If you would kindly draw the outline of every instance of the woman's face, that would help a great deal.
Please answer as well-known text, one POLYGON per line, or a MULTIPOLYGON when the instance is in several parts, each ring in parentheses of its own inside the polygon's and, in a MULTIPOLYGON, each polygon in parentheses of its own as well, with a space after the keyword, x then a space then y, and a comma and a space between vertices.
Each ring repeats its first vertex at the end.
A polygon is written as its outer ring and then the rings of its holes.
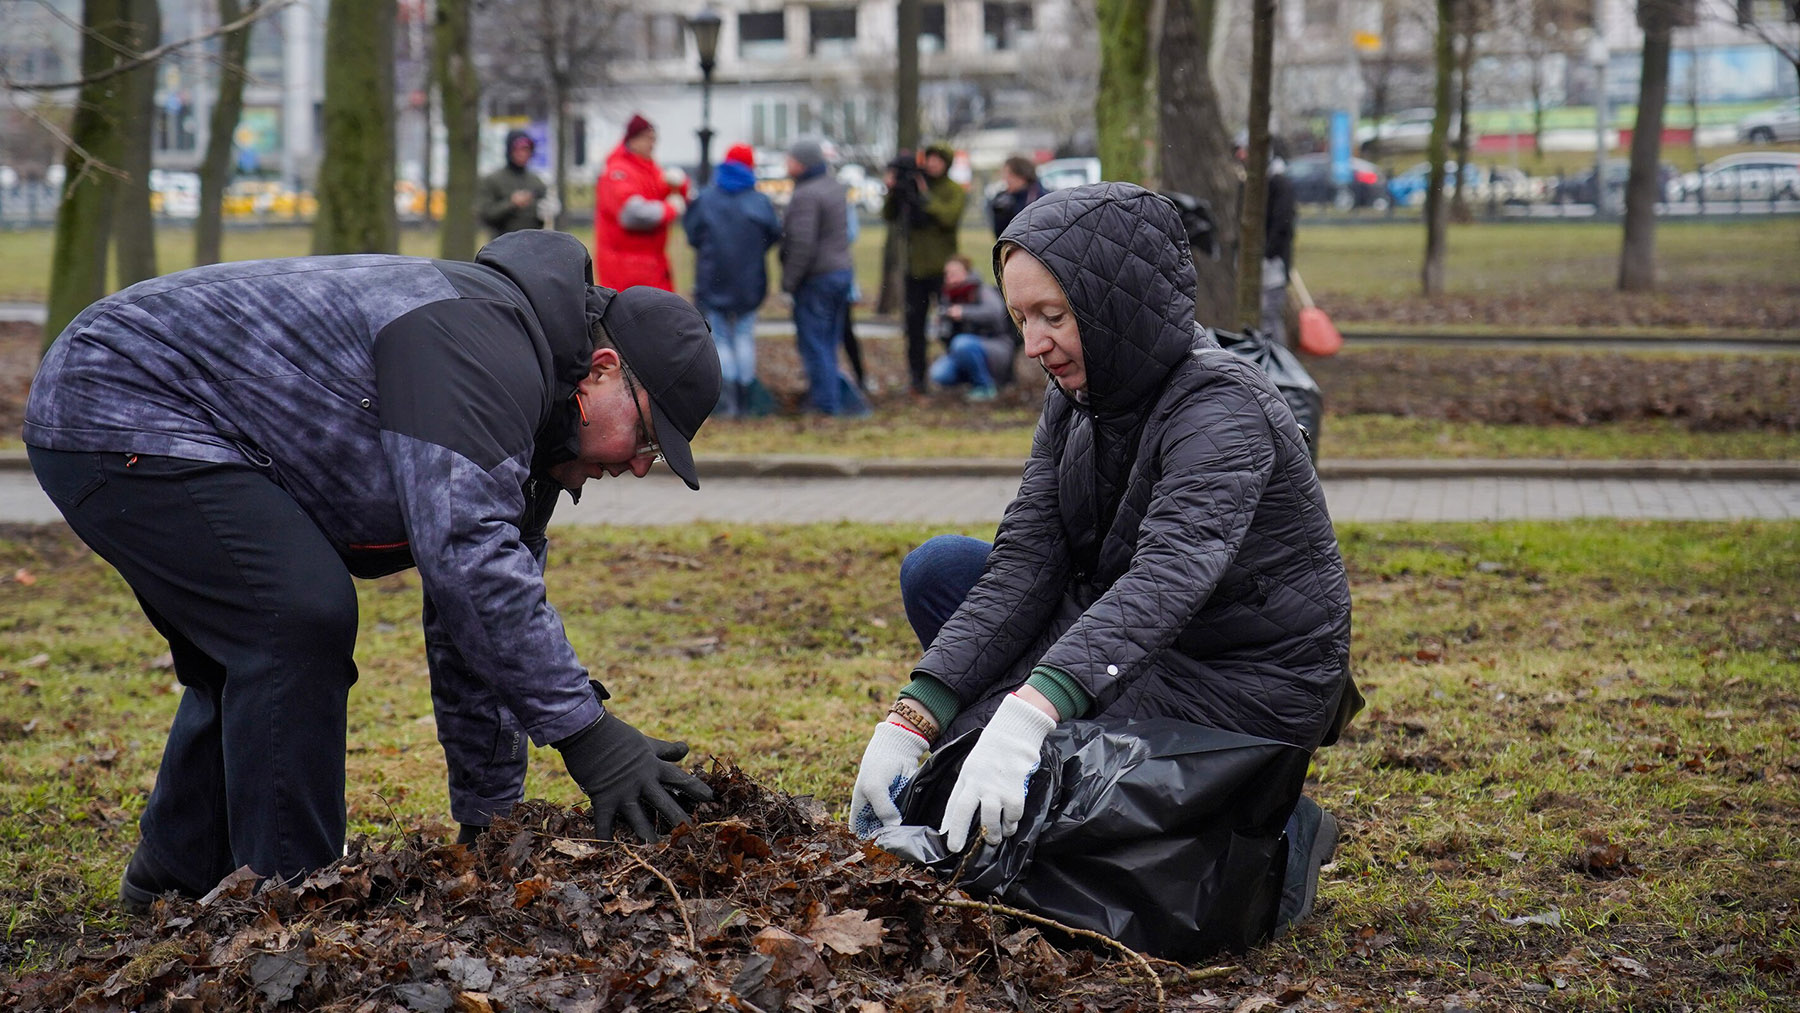
POLYGON ((1075 317, 1058 282, 1042 263, 1019 247, 1009 246, 1003 256, 1002 279, 1008 312, 1023 334, 1025 352, 1050 372, 1065 391, 1073 392, 1085 389, 1087 381, 1083 351, 1075 317))

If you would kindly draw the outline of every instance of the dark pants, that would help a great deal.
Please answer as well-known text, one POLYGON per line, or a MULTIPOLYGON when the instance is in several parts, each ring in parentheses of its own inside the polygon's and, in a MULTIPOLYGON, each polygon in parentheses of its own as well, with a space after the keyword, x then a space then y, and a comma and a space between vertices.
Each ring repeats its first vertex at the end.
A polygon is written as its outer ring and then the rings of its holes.
POLYGON ((357 674, 352 657, 357 627, 357 603, 349 574, 336 552, 293 498, 253 467, 114 453, 70 453, 31 448, 28 453, 39 482, 78 536, 125 577, 154 628, 167 640, 183 692, 141 824, 140 849, 176 882, 154 884, 201 895, 239 866, 285 878, 331 864, 341 856, 345 833, 344 772, 347 698, 357 674))
POLYGON ((943 275, 939 274, 920 278, 907 276, 904 286, 904 320, 907 356, 911 387, 915 393, 927 392, 927 344, 926 327, 932 307, 943 287, 943 275))
POLYGON ((842 343, 858 388, 866 393, 870 390, 859 340, 854 331, 853 319, 854 303, 846 299, 842 327, 842 343))

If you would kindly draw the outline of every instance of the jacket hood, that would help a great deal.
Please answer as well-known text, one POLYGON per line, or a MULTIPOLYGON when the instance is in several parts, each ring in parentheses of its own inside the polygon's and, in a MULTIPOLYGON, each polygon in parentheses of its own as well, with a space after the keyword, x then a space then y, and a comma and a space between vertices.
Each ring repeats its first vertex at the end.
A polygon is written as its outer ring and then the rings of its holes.
POLYGON ((540 325, 550 354, 551 396, 556 400, 567 399, 589 369, 593 346, 587 319, 586 297, 593 280, 592 262, 586 246, 571 234, 532 228, 502 235, 484 246, 476 255, 476 263, 498 271, 522 291, 540 325))
POLYGON ((1087 403, 1098 415, 1126 412, 1149 405, 1173 368, 1189 355, 1194 339, 1196 272, 1185 233, 1173 202, 1132 183, 1105 182, 1054 191, 1024 207, 1000 236, 994 248, 994 275, 1001 278, 1001 256, 1007 244, 1015 244, 1044 264, 1061 287, 1074 312, 1079 327, 1087 379, 1087 403))
POLYGON ((523 139, 532 143, 535 154, 536 142, 532 135, 525 130, 515 128, 507 132, 505 136, 503 151, 506 166, 517 168, 512 161, 511 153, 514 143, 518 140, 523 139))
POLYGON ((754 171, 749 167, 730 161, 719 164, 715 171, 714 179, 720 190, 729 193, 741 192, 752 188, 755 183, 754 171))

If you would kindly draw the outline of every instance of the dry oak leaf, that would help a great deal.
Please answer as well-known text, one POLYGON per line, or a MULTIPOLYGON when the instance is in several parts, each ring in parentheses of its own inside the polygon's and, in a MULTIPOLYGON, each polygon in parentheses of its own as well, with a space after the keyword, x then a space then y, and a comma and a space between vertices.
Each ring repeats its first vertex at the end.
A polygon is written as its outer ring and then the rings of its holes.
POLYGON ((851 909, 833 915, 818 917, 805 933, 819 943, 841 954, 852 955, 880 945, 886 931, 880 918, 868 919, 866 909, 851 909))

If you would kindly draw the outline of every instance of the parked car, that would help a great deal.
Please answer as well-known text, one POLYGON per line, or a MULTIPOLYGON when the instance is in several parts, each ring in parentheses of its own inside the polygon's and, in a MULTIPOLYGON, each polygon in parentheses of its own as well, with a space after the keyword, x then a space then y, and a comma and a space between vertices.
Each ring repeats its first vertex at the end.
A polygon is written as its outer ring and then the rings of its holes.
MULTIPOLYGON (((1494 201, 1506 204, 1523 204, 1541 200, 1544 195, 1544 181, 1529 176, 1520 170, 1510 167, 1495 167, 1471 164, 1462 172, 1465 192, 1469 199, 1479 203, 1494 201)), ((1411 207, 1423 202, 1428 180, 1429 162, 1419 162, 1390 178, 1388 185, 1389 194, 1396 206, 1411 207)), ((1453 188, 1456 175, 1456 162, 1446 161, 1446 188, 1453 188)))
POLYGON ((1333 180, 1329 153, 1316 153, 1296 157, 1288 162, 1286 171, 1293 185, 1296 202, 1303 204, 1328 204, 1340 210, 1364 207, 1384 210, 1390 205, 1390 196, 1381 170, 1371 162, 1358 158, 1350 159, 1351 177, 1348 183, 1340 185, 1333 180))
MULTIPOLYGON (((1594 170, 1590 168, 1578 176, 1564 180, 1554 196, 1557 203, 1595 204, 1594 170)), ((1608 158, 1605 164, 1605 184, 1609 207, 1616 209, 1622 207, 1630 166, 1629 160, 1622 158, 1608 158)), ((1663 162, 1659 169, 1659 201, 1680 200, 1681 187, 1679 171, 1672 165, 1663 162)))
POLYGON ((200 190, 200 181, 198 175, 192 172, 151 169, 148 180, 152 213, 164 217, 182 219, 192 219, 198 217, 200 190))
POLYGON ((1800 153, 1784 152, 1744 152, 1721 157, 1706 165, 1699 171, 1684 175, 1677 184, 1679 199, 1728 202, 1741 201, 1800 201, 1800 153))
MULTIPOLYGON (((1360 127, 1355 135, 1359 150, 1365 154, 1388 153, 1402 151, 1424 151, 1428 145, 1435 113, 1432 108, 1414 108, 1397 112, 1373 124, 1360 127)), ((1454 137, 1458 128, 1459 117, 1453 113, 1447 136, 1454 137)))
POLYGON ((1055 190, 1102 181, 1100 159, 1092 157, 1075 157, 1049 160, 1038 166, 1038 180, 1047 192, 1055 190))
POLYGON ((1737 129, 1738 139, 1743 142, 1759 144, 1800 141, 1800 100, 1789 105, 1748 115, 1739 122, 1737 129))

